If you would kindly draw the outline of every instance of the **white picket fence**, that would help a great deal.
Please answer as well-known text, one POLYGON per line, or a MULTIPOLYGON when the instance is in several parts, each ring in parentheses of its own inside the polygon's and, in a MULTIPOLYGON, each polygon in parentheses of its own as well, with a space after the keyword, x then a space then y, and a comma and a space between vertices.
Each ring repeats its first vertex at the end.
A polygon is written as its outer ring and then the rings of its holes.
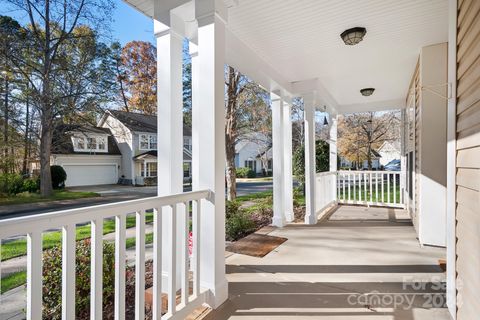
POLYGON ((339 203, 348 204, 370 205, 394 207, 404 207, 404 202, 402 188, 402 172, 390 171, 338 171, 336 188, 338 201, 339 203))
POLYGON ((191 311, 205 302, 205 293, 200 288, 200 240, 201 200, 208 198, 210 191, 205 190, 162 197, 156 197, 56 212, 5 220, 0 222, 0 239, 23 235, 27 235, 27 306, 26 310, 27 320, 42 319, 42 233, 48 230, 62 229, 62 283, 58 284, 62 292, 62 319, 75 319, 75 274, 76 224, 91 223, 91 319, 102 319, 103 293, 102 272, 103 262, 103 229, 104 219, 113 218, 116 224, 115 233, 115 273, 115 290, 114 299, 116 320, 125 320, 125 270, 126 218, 128 214, 135 214, 136 218, 135 319, 145 319, 145 212, 153 209, 153 278, 153 319, 184 319, 191 311), (192 254, 193 294, 189 289, 189 255, 188 251, 189 225, 189 204, 193 202, 192 223, 193 243, 192 254), (162 253, 165 249, 168 254, 168 272, 167 288, 162 288, 162 253), (162 243, 162 216, 166 214, 171 215, 171 222, 166 243, 162 243), (161 291, 168 293, 168 313, 162 317, 161 291), (176 286, 177 272, 180 272, 181 286, 181 303, 176 304, 176 286), (181 230, 181 251, 177 247, 177 230, 181 230), (177 266, 177 255, 181 255, 181 265, 177 266), (182 222, 181 229, 177 225, 177 220, 182 222))
POLYGON ((316 174, 316 182, 315 191, 316 195, 315 200, 315 206, 317 214, 322 212, 336 201, 336 192, 335 188, 336 182, 336 172, 322 172, 316 174))

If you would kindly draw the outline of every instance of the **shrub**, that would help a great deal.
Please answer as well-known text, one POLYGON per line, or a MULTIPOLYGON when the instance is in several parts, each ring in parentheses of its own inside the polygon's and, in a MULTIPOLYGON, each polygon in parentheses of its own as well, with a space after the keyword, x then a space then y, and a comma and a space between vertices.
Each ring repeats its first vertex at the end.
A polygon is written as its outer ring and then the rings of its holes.
POLYGON ((24 191, 23 188, 23 179, 21 175, 17 174, 4 174, 0 175, 0 193, 10 195, 15 195, 24 191))
POLYGON ((254 178, 255 176, 255 172, 249 168, 248 167, 244 167, 242 168, 236 168, 236 174, 237 178, 254 178))
POLYGON ((52 185, 54 189, 60 189, 64 187, 65 186, 65 182, 67 178, 67 175, 63 167, 56 165, 54 165, 50 167, 52 180, 52 185))
POLYGON ((37 179, 30 179, 32 178, 23 180, 23 184, 22 189, 23 192, 27 192, 34 193, 38 191, 40 186, 39 185, 39 180, 37 179))
MULTIPOLYGON (((329 170, 329 144, 322 140, 318 140, 315 142, 316 160, 316 172, 323 172, 329 170)), ((293 173, 302 186, 305 182, 305 154, 304 145, 301 145, 294 151, 292 160, 293 164, 293 173)))
POLYGON ((228 201, 227 199, 226 204, 226 220, 234 215, 239 214, 237 213, 241 210, 240 209, 241 204, 237 201, 228 201))
POLYGON ((255 231, 257 227, 250 214, 240 210, 239 212, 229 217, 226 221, 226 239, 229 241, 234 241, 239 239, 255 231))
MULTIPOLYGON (((62 281, 62 248, 58 246, 44 252, 43 259, 43 319, 47 319, 52 320, 61 319, 61 312, 62 294, 60 289, 62 281)), ((91 242, 89 238, 76 243, 76 300, 75 305, 76 319, 90 319, 89 315, 90 311, 90 283, 91 279, 90 275, 91 259, 91 242)), ((104 312, 106 313, 113 307, 114 287, 114 272, 115 252, 113 244, 104 242, 103 247, 103 298, 104 312)))

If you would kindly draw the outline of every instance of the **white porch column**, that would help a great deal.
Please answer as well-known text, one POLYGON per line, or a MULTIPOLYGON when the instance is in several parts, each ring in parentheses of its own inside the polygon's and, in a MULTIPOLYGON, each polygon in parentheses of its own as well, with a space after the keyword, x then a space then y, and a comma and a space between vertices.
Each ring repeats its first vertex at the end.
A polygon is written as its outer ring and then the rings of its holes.
POLYGON ((206 303, 215 308, 222 304, 228 297, 228 286, 225 273, 225 130, 224 81, 225 49, 225 26, 224 21, 218 14, 223 11, 212 1, 196 1, 195 7, 198 24, 198 58, 194 59, 192 68, 193 74, 193 126, 192 130, 193 140, 194 173, 195 188, 207 189, 211 190, 210 200, 202 202, 202 208, 200 226, 201 239, 200 250, 201 254, 200 263, 201 272, 200 279, 201 287, 209 290, 206 303))
MULTIPOLYGON (((338 170, 337 165, 337 140, 338 132, 337 127, 338 117, 336 114, 332 114, 331 117, 330 135, 329 148, 329 172, 335 172, 338 170)), ((337 180, 336 175, 332 182, 332 199, 336 199, 338 202, 337 195, 337 180)))
POLYGON ((273 203, 274 213, 272 222, 273 226, 282 227, 286 224, 285 209, 285 190, 284 167, 284 159, 285 155, 284 144, 284 106, 283 97, 271 92, 272 125, 273 158, 273 203))
POLYGON ((143 169, 144 173, 143 178, 147 177, 147 162, 144 158, 143 165, 143 169))
MULTIPOLYGON (((158 196, 165 196, 183 192, 183 179, 182 175, 183 165, 183 107, 182 94, 183 90, 182 81, 182 48, 183 38, 172 29, 159 31, 164 26, 156 21, 154 25, 157 42, 157 131, 157 174, 158 196)), ((171 208, 164 207, 162 217, 162 240, 164 244, 170 243, 171 236, 172 214, 171 208)), ((171 267, 169 260, 169 245, 164 245, 162 252, 163 269, 162 288, 168 288, 167 276, 171 267)), ((181 245, 181 232, 178 232, 182 225, 181 218, 177 220, 177 246, 181 245)), ((181 206, 177 206, 177 217, 184 217, 181 211, 185 209, 181 206)), ((180 273, 177 273, 176 288, 180 287, 180 273)), ((182 256, 178 253, 177 266, 182 256)))
POLYGON ((304 97, 304 118, 305 152, 305 185, 306 207, 305 224, 313 224, 317 223, 317 218, 315 202, 315 198, 316 194, 315 190, 316 174, 316 166, 315 135, 315 101, 313 96, 304 97))
POLYGON ((283 142, 284 146, 284 168, 283 172, 284 178, 284 186, 285 190, 284 194, 285 204, 285 216, 287 222, 291 222, 294 220, 293 201, 293 190, 292 167, 292 132, 291 109, 291 103, 285 103, 283 112, 284 140, 283 142))

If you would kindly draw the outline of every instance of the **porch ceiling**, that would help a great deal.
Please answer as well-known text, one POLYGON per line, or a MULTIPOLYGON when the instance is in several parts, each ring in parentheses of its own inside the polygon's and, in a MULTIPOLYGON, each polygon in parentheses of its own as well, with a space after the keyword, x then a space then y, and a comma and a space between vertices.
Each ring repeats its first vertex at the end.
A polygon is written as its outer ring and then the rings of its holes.
MULTIPOLYGON (((339 112, 389 109, 395 107, 403 107, 409 84, 421 47, 448 41, 448 0, 376 0, 354 1, 312 0, 239 0, 237 5, 229 5, 228 29, 231 34, 250 49, 275 72, 275 76, 292 84, 308 80, 317 79, 319 85, 326 92, 339 112), (340 33, 349 28, 359 26, 367 28, 367 33, 363 41, 355 46, 346 46, 340 38, 340 33), (366 87, 373 87, 377 89, 371 97, 362 97, 359 90, 366 87)), ((126 0, 151 17, 153 8, 153 0, 126 0)), ((251 61, 244 59, 246 69, 251 69, 251 61)), ((169 0, 168 3, 180 0, 169 0)))

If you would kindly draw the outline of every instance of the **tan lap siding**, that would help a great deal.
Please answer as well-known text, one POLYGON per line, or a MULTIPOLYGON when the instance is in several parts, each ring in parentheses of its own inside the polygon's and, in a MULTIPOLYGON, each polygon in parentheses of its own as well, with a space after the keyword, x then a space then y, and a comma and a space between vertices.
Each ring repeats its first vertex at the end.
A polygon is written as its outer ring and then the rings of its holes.
POLYGON ((457 224, 456 228, 457 240, 457 269, 458 285, 457 289, 458 319, 477 319, 480 312, 480 178, 480 40, 480 0, 463 0, 458 2, 457 57, 457 173, 456 177, 457 189, 457 210, 456 214, 457 224))

